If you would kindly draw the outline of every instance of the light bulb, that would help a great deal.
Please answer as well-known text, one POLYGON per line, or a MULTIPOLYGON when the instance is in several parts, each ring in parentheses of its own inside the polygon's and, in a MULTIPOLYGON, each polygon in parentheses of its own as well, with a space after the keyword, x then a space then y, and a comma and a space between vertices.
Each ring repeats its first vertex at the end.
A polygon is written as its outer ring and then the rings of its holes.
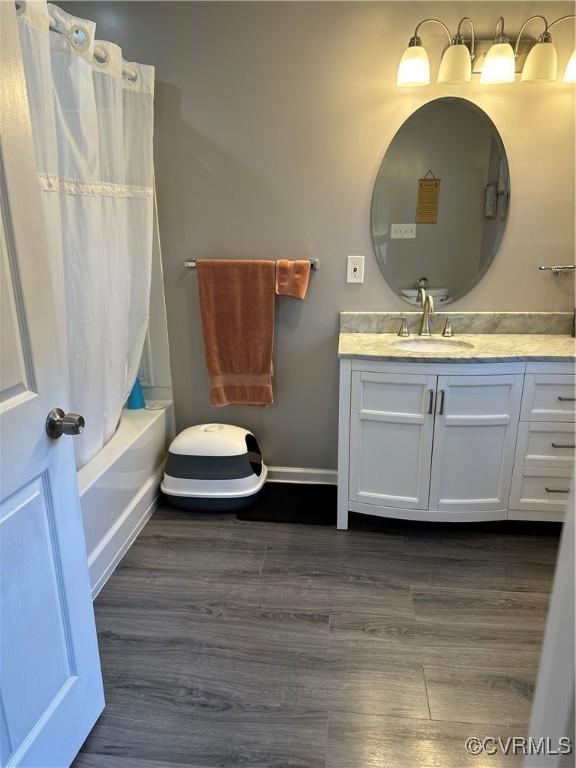
POLYGON ((399 86, 418 86, 430 84, 430 69, 428 56, 426 51, 421 44, 412 44, 412 42, 405 50, 403 54, 398 68, 396 84, 399 86))
POLYGON ((566 67, 564 75, 563 80, 568 83, 576 83, 576 49, 572 54, 570 58, 566 67))
POLYGON ((530 51, 524 65, 521 77, 521 81, 526 82, 548 82, 556 80, 557 72, 557 54, 556 49, 553 43, 548 41, 540 41, 535 44, 530 51))
POLYGON ((438 76, 438 83, 454 84, 463 83, 467 83, 471 81, 471 59, 470 52, 466 45, 461 44, 451 44, 445 51, 441 61, 438 76))
POLYGON ((496 84, 513 82, 515 78, 515 60, 513 48, 508 42, 500 42, 492 45, 487 53, 481 72, 480 82, 484 84, 496 84))

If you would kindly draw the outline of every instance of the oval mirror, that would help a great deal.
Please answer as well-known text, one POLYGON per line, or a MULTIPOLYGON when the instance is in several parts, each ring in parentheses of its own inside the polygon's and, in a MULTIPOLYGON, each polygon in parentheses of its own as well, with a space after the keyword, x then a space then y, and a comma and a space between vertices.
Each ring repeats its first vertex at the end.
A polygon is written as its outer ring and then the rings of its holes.
POLYGON ((384 278, 395 293, 409 303, 416 304, 418 288, 423 286, 433 296, 437 307, 461 297, 479 281, 495 258, 506 226, 510 195, 509 167, 502 140, 490 118, 477 106, 462 98, 439 98, 421 107, 406 120, 394 137, 381 164, 373 192, 371 219, 373 247, 384 278))

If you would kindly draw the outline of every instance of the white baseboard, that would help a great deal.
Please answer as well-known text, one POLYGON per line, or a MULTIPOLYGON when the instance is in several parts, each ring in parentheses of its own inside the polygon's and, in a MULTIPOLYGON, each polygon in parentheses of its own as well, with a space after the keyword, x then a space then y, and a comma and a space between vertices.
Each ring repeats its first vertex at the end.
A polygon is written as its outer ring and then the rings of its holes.
POLYGON ((311 484, 320 484, 337 485, 337 470, 314 468, 286 467, 272 466, 268 468, 268 482, 296 483, 311 484))
POLYGON ((92 598, 95 599, 156 508, 159 492, 159 486, 164 468, 163 464, 148 481, 126 509, 102 542, 91 554, 88 561, 92 588, 92 598))

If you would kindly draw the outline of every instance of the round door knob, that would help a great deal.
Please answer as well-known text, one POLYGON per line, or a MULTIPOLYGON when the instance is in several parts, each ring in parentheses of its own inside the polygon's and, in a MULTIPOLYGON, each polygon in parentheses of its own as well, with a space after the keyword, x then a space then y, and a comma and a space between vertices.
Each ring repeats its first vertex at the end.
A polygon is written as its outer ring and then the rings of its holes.
POLYGON ((55 408, 49 412, 46 422, 46 432, 50 438, 55 439, 59 438, 62 434, 71 435, 75 435, 79 434, 84 430, 85 424, 84 418, 80 415, 72 413, 65 413, 61 408, 55 408))

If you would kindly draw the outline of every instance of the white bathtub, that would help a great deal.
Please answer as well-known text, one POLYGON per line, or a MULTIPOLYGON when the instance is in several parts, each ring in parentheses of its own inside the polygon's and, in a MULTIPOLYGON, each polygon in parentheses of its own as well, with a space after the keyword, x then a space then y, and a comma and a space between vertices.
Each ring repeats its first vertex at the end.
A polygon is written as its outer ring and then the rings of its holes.
POLYGON ((154 510, 169 442, 172 435, 172 404, 166 401, 164 408, 157 410, 124 410, 116 433, 97 456, 79 470, 77 474, 93 598, 97 595, 154 510))

